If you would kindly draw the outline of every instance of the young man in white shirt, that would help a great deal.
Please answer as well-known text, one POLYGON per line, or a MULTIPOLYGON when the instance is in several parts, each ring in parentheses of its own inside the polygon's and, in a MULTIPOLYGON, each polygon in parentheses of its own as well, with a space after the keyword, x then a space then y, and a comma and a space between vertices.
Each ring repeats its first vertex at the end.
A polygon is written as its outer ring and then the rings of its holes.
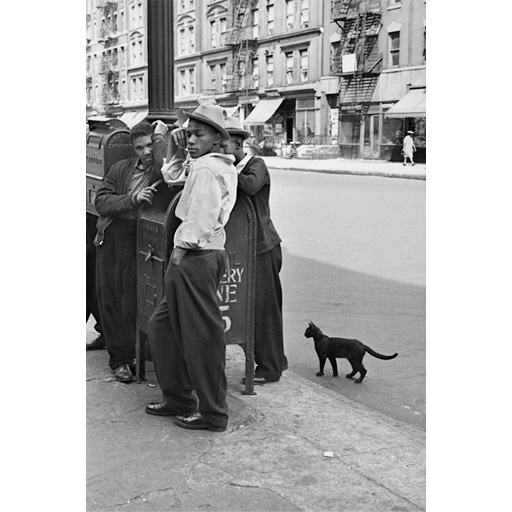
POLYGON ((186 429, 224 431, 228 422, 228 408, 226 400, 227 384, 225 373, 225 348, 224 327, 216 290, 228 263, 225 249, 225 227, 236 201, 237 177, 233 156, 223 154, 220 143, 230 137, 224 129, 226 115, 224 109, 216 105, 201 105, 191 114, 186 114, 189 119, 186 134, 188 152, 191 158, 190 170, 175 215, 182 220, 174 235, 174 246, 164 281, 166 295, 149 321, 149 343, 157 377, 163 396, 162 402, 147 404, 146 413, 161 416, 176 416, 175 424, 186 429), (198 404, 193 392, 197 394, 198 404))

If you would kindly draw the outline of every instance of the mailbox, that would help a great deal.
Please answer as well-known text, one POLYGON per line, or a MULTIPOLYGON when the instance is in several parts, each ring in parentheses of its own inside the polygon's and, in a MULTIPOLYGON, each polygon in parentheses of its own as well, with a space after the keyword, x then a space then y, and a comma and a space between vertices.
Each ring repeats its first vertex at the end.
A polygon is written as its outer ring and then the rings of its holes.
MULTIPOLYGON (((226 344, 240 344, 245 351, 246 361, 245 373, 246 377, 245 394, 253 394, 254 360, 254 296, 256 245, 256 217, 253 205, 246 195, 239 193, 234 207, 226 227, 226 242, 225 247, 229 260, 229 268, 222 278, 218 290, 219 301, 225 329, 226 344)), ((175 215, 175 210, 181 195, 181 188, 166 193, 163 189, 157 202, 160 191, 156 195, 152 205, 144 205, 141 211, 138 224, 137 294, 138 298, 136 352, 136 380, 139 384, 144 377, 146 352, 145 348, 149 319, 164 296, 164 278, 173 245, 174 234, 181 221, 175 215)), ((164 184, 159 186, 168 187, 164 184)))
POLYGON ((94 204, 96 193, 100 186, 103 178, 113 164, 124 159, 136 156, 135 150, 130 142, 130 130, 126 124, 118 119, 101 116, 95 116, 88 119, 89 132, 87 133, 86 144, 86 209, 87 213, 98 216, 94 204))

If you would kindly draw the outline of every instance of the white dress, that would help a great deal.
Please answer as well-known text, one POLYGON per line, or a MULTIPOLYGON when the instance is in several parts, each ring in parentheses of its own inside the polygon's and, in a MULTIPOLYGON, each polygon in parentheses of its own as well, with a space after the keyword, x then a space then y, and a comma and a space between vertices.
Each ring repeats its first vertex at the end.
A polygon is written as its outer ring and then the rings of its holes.
POLYGON ((403 140, 403 146, 404 156, 411 158, 413 157, 413 151, 415 148, 413 140, 411 136, 407 134, 403 140))

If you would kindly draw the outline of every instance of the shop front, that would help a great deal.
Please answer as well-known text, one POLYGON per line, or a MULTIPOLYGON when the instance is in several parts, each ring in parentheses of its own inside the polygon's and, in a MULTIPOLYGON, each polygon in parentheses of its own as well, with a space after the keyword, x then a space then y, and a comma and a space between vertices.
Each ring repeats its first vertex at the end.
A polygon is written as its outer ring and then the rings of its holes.
POLYGON ((331 122, 330 118, 324 119, 320 111, 320 104, 312 94, 307 95, 303 94, 299 96, 271 98, 262 98, 242 122, 253 134, 259 149, 259 154, 265 156, 276 156, 304 158, 332 158, 338 156, 338 146, 332 142, 332 134, 329 128, 331 122))
POLYGON ((414 132, 414 140, 417 150, 415 154, 415 162, 426 162, 426 127, 425 88, 411 89, 403 99, 396 103, 376 103, 369 105, 358 105, 349 107, 340 106, 339 144, 341 157, 351 159, 377 159, 393 161, 402 161, 401 153, 403 145, 403 139, 409 129, 414 132))
POLYGON ((426 87, 411 87, 402 99, 392 105, 386 105, 383 122, 383 137, 381 149, 382 158, 388 160, 397 161, 402 160, 401 152, 404 137, 409 129, 414 132, 413 138, 417 150, 414 157, 416 162, 426 162, 426 87))

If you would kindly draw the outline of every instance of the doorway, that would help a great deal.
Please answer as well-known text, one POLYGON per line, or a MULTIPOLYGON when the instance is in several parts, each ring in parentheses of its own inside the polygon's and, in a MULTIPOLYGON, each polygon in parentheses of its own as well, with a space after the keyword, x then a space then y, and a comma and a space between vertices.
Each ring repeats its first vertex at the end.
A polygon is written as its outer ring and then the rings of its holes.
POLYGON ((361 158, 378 159, 380 155, 379 134, 379 114, 374 115, 369 115, 364 117, 364 131, 362 148, 361 153, 361 158))

